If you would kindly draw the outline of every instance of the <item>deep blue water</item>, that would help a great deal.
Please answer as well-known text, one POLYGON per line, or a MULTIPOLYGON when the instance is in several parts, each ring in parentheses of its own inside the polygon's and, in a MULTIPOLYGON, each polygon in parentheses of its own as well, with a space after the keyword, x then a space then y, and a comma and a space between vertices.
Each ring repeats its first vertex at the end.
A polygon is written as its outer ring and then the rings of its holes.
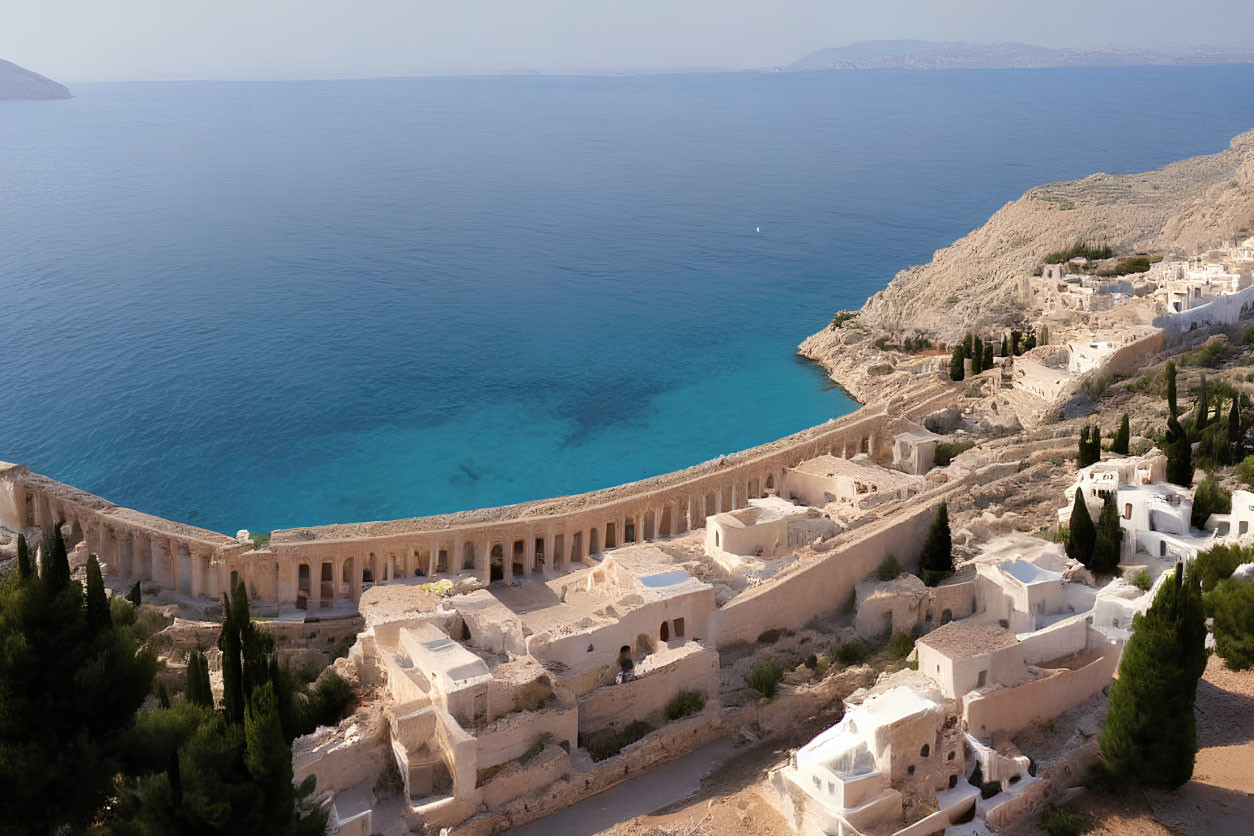
POLYGON ((734 74, 616 78, 493 78, 313 82, 78 85, 72 102, 0 103, 0 456, 144 511, 225 531, 419 515, 589 490, 668 471, 782 436, 849 411, 853 404, 792 352, 800 340, 883 286, 898 269, 925 260, 1034 184, 1098 171, 1131 172, 1217 149, 1254 123, 1254 68, 909 73, 734 74))

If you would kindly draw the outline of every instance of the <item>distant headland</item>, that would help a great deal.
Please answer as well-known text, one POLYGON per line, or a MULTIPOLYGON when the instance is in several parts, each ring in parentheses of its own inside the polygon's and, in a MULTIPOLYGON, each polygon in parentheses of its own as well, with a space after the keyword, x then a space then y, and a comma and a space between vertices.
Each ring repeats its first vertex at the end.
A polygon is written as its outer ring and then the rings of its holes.
POLYGON ((72 98, 72 94, 65 86, 46 77, 8 61, 0 60, 0 101, 11 100, 47 100, 72 98))
POLYGON ((1019 43, 1002 43, 940 42, 913 40, 881 40, 860 42, 813 52, 781 70, 788 71, 889 69, 912 70, 1003 69, 1043 69, 1073 67, 1162 66, 1191 66, 1254 63, 1254 51, 1210 46, 1199 46, 1165 50, 1118 47, 1052 48, 1019 43))

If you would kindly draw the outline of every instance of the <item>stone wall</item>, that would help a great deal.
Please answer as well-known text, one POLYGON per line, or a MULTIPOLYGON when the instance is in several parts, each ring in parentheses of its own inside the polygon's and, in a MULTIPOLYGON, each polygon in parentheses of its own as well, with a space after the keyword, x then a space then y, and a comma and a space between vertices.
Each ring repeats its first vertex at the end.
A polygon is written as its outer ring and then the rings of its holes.
POLYGON ((878 522, 848 533, 848 541, 836 543, 833 550, 786 576, 742 593, 715 614, 719 648, 753 642, 767 629, 798 629, 816 617, 836 610, 843 606, 857 583, 874 571, 889 554, 895 555, 905 571, 917 566, 918 554, 926 532, 935 516, 937 506, 953 487, 912 498, 907 509, 901 509, 878 522))
POLYGON ((1118 663, 1119 651, 1111 644, 1100 657, 1077 670, 1061 669, 1045 677, 1019 686, 1005 687, 981 694, 971 694, 964 698, 964 719, 970 732, 986 739, 996 732, 1016 733, 1029 726, 1055 717, 1091 697, 1111 682, 1118 663))
POLYGON ((621 727, 635 720, 645 720, 661 713, 669 701, 682 691, 694 691, 702 694, 708 706, 717 704, 719 680, 719 658, 717 652, 689 643, 691 651, 678 656, 661 667, 620 685, 608 685, 586 695, 579 700, 579 729, 581 733, 595 732, 613 725, 621 727))

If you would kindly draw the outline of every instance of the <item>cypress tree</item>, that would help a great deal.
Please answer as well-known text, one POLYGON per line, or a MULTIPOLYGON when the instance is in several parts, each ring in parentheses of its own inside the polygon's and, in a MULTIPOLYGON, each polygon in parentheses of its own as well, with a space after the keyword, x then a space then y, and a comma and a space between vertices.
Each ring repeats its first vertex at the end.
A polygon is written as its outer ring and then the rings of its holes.
POLYGON ((223 609, 225 616, 218 644, 222 654, 223 686, 224 690, 223 699, 224 713, 228 724, 235 725, 242 723, 244 719, 244 700, 241 637, 239 628, 235 621, 235 612, 228 595, 223 593, 223 609))
POLYGON ((1243 446, 1241 436, 1239 405, 1239 397, 1234 394, 1228 419, 1229 464, 1238 463, 1242 458, 1243 446))
POLYGON ((1182 487, 1191 487, 1193 478, 1194 469, 1192 461, 1192 445, 1186 433, 1175 416, 1169 417, 1164 443, 1167 459, 1167 481, 1182 487))
POLYGON ((208 660, 206 655, 195 650, 189 657, 188 663, 186 697, 188 702, 208 708, 213 708, 212 690, 208 667, 208 660))
POLYGON ((137 608, 140 606, 142 598, 141 587, 141 582, 137 580, 133 585, 126 598, 137 608))
POLYGON ((1021 336, 1022 336, 1021 332, 1017 330, 1012 330, 1010 336, 1010 348, 1013 354, 1017 356, 1022 354, 1021 336))
POLYGON ((1095 424, 1093 428, 1090 444, 1089 458, 1091 464, 1100 461, 1102 449, 1101 444, 1100 426, 1095 424))
POLYGON ((965 358, 963 352, 962 345, 960 344, 954 347, 950 363, 950 376, 952 381, 959 381, 963 380, 965 376, 964 363, 965 358))
POLYGON ((972 358, 973 336, 972 332, 967 332, 964 336, 962 342, 962 346, 964 357, 968 358, 972 358))
POLYGON ((1091 463, 1088 461, 1089 449, 1090 425, 1086 424, 1082 429, 1078 445, 1077 458, 1077 469, 1082 469, 1091 463))
POLYGON ((273 684, 266 682, 255 689, 249 698, 244 720, 245 742, 245 765, 255 784, 261 789, 265 803, 262 814, 264 820, 258 832, 282 833, 288 830, 295 821, 295 791, 293 785, 292 759, 290 747, 283 734, 273 684))
POLYGON ((1097 534, 1085 501, 1082 488, 1077 488, 1069 524, 1068 537, 1065 547, 1068 557, 1079 561, 1087 566, 1091 562, 1097 534))
POLYGON ((68 556, 61 529, 61 524, 55 524, 53 530, 51 541, 45 551, 45 559, 41 566, 40 576, 44 587, 51 594, 55 594, 68 586, 70 579, 68 556))
POLYGON ((1164 375, 1165 375, 1167 398, 1170 418, 1178 418, 1176 367, 1173 361, 1168 361, 1166 365, 1164 375))
POLYGON ((34 573, 33 565, 31 561, 27 544, 24 536, 19 534, 17 540, 17 552, 18 574, 19 579, 24 581, 32 577, 34 573))
POLYGON ((109 628, 112 624, 108 599, 105 591, 101 572, 96 556, 92 555, 88 561, 86 569, 87 584, 86 589, 86 607, 87 623, 90 630, 94 632, 109 628))
POLYGON ((1096 528, 1096 537, 1090 561, 1085 565, 1097 575, 1111 575, 1117 570, 1121 554, 1121 549, 1124 533, 1120 525, 1115 498, 1112 494, 1105 497, 1102 510, 1096 528))
POLYGON ((991 340, 984 345, 984 356, 983 369, 991 369, 994 364, 994 346, 991 340))
POLYGON ((1111 447, 1111 451, 1116 454, 1125 456, 1129 455, 1130 437, 1130 423, 1128 414, 1124 412, 1119 429, 1112 439, 1111 447))
POLYGON ((923 579, 928 586, 935 586, 945 575, 953 570, 952 541, 946 502, 942 502, 939 506, 935 517, 926 535, 920 555, 919 564, 923 579))
POLYGON ((1001 357, 1010 357, 1012 352, 1008 335, 1003 337, 1001 349, 1001 357))
POLYGON ((1117 675, 1109 690, 1109 710, 1099 740, 1105 763, 1117 779, 1137 784, 1176 789, 1191 778, 1197 749, 1194 707, 1198 682, 1206 666, 1205 625, 1201 593, 1197 577, 1177 563, 1173 578, 1162 584, 1148 612, 1134 616, 1133 633, 1124 650, 1117 675))
POLYGON ((975 335, 972 340, 971 352, 972 366, 972 373, 978 375, 984 370, 983 360, 984 356, 984 352, 983 343, 979 336, 975 335))
POLYGON ((1029 351, 1035 348, 1037 344, 1037 339, 1035 334, 1029 334, 1024 341, 1024 350, 1029 351))
POLYGON ((1194 431, 1195 435, 1200 437, 1201 432, 1205 429, 1209 421, 1209 415, 1210 409, 1208 393, 1205 374, 1201 374, 1199 397, 1196 409, 1196 417, 1194 423, 1194 431))

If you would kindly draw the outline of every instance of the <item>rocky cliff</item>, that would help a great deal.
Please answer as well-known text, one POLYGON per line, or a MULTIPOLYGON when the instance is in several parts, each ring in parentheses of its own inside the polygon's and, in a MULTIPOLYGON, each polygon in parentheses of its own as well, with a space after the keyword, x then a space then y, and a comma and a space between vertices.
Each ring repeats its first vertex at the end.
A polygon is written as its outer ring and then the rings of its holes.
POLYGON ((1095 174, 1084 179, 1039 186, 999 210, 986 224, 949 247, 936 252, 931 263, 902 270, 885 289, 869 299, 856 319, 865 330, 896 335, 911 332, 949 343, 970 328, 1003 326, 1032 320, 1033 313, 1021 303, 1021 285, 1041 265, 1046 255, 1080 241, 1113 246, 1117 255, 1138 252, 1189 254, 1254 229, 1254 130, 1232 139, 1229 150, 1174 163, 1156 171, 1125 175, 1095 174))
POLYGON ((0 60, 0 100, 31 100, 68 99, 72 97, 70 91, 64 86, 41 75, 9 62, 0 60))

